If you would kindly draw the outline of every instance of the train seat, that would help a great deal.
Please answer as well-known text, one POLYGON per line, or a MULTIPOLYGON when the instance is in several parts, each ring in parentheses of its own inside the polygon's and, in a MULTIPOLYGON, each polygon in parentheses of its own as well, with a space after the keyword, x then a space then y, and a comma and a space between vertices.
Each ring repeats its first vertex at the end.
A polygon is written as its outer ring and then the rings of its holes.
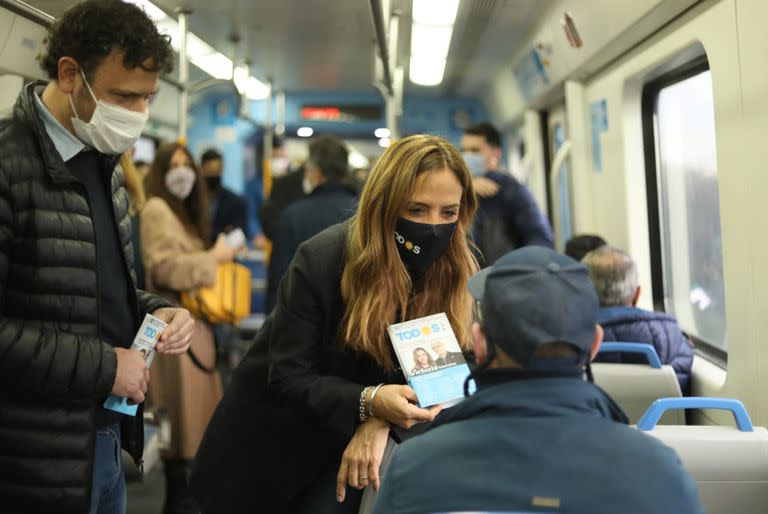
POLYGON ((763 427, 754 427, 745 408, 738 400, 731 399, 690 397, 686 398, 664 398, 653 403, 637 424, 637 428, 657 438, 677 452, 685 468, 697 482, 702 503, 709 514, 764 514, 768 503, 768 430, 763 427), (658 417, 671 410, 680 410, 685 408, 731 410, 736 421, 736 427, 718 426, 657 426, 658 417))
MULTIPOLYGON (((682 393, 674 370, 669 365, 662 365, 658 355, 652 345, 643 343, 616 342, 601 344, 600 352, 638 353, 646 356, 648 364, 591 363, 595 383, 608 393, 623 409, 634 425, 653 402, 658 398, 671 397, 681 397, 682 393)), ((660 424, 673 425, 685 425, 685 416, 683 410, 672 410, 663 416, 660 424)))

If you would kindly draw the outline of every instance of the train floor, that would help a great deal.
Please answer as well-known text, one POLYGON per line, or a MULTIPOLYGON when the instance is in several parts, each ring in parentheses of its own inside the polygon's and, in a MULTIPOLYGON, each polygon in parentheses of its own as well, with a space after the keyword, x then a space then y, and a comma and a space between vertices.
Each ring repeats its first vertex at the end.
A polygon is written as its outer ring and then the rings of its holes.
MULTIPOLYGON (((162 466, 162 460, 157 457, 150 471, 145 474, 143 479, 139 479, 138 473, 130 458, 124 453, 124 463, 126 471, 127 493, 127 507, 126 514, 161 514, 165 495, 165 476, 162 466)), ((247 349, 249 347, 256 329, 260 326, 262 320, 258 319, 258 323, 255 328, 251 327, 251 333, 247 333, 246 340, 239 338, 232 331, 220 333, 221 339, 230 342, 219 346, 218 368, 225 386, 228 382, 232 372, 247 349)))
POLYGON ((144 476, 143 481, 127 482, 127 507, 126 514, 162 514, 165 489, 165 479, 161 464, 153 468, 149 473, 144 476))

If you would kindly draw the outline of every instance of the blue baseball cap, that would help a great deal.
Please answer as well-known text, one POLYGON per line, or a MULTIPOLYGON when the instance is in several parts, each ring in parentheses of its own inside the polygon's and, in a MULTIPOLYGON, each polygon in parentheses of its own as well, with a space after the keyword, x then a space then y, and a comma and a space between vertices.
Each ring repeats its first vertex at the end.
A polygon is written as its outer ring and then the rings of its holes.
POLYGON ((524 366, 529 363, 539 345, 558 342, 569 343, 588 356, 594 337, 599 305, 596 293, 589 277, 587 268, 571 258, 544 247, 530 246, 510 252, 502 257, 491 266, 480 271, 470 278, 468 288, 473 297, 479 300, 482 317, 480 323, 488 340, 499 346, 512 358, 524 366))

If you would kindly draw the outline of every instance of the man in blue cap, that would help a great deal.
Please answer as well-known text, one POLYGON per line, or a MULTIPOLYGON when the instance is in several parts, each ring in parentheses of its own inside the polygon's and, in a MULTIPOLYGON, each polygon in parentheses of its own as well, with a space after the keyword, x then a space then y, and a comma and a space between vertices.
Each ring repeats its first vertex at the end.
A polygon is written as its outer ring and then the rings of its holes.
POLYGON ((479 392, 438 416, 427 433, 403 443, 394 451, 373 514, 412 514, 465 511, 567 512, 573 514, 670 514, 704 513, 693 479, 685 472, 675 452, 654 439, 630 427, 623 412, 605 393, 582 376, 591 377, 588 361, 597 353, 603 334, 596 322, 599 304, 585 266, 548 248, 531 246, 506 254, 491 267, 476 274, 469 282, 469 291, 479 302, 479 322, 473 325, 472 334, 478 366, 473 373, 479 392))

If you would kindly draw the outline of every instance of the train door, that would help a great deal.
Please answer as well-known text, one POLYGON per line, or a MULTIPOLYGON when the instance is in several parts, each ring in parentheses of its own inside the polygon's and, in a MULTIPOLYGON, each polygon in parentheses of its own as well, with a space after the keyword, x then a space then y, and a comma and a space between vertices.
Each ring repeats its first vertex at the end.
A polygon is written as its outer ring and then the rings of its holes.
POLYGON ((573 210, 573 190, 570 161, 570 144, 568 140, 568 130, 564 103, 549 111, 547 119, 549 154, 550 159, 548 168, 550 173, 549 188, 549 197, 551 205, 551 221, 553 226, 556 249, 563 251, 566 241, 572 236, 573 210))

